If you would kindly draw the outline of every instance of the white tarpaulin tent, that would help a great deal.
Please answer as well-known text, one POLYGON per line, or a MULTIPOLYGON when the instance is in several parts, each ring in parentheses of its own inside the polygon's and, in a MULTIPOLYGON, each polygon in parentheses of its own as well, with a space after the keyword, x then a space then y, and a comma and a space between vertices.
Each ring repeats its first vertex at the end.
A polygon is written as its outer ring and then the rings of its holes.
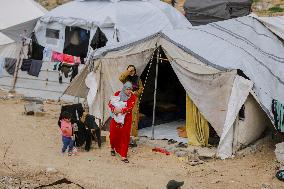
MULTIPOLYGON (((235 140, 237 127, 234 123, 241 107, 245 102, 250 92, 254 96, 268 116, 273 120, 271 108, 272 99, 276 99, 284 103, 284 98, 283 94, 284 88, 284 68, 283 43, 271 32, 257 20, 251 17, 247 16, 220 22, 214 23, 203 26, 193 27, 182 30, 174 30, 164 31, 140 40, 135 41, 120 46, 108 47, 99 50, 93 55, 94 62, 91 66, 95 79, 92 81, 97 83, 97 92, 95 98, 90 100, 90 108, 94 115, 101 118, 105 121, 108 119, 109 115, 107 106, 109 97, 122 86, 118 79, 120 73, 125 69, 128 64, 135 64, 139 75, 145 67, 157 46, 161 46, 170 62, 175 73, 189 96, 220 137, 220 141, 218 149, 218 156, 222 158, 226 158, 232 155, 235 151, 235 140), (236 69, 242 70, 249 80, 237 75, 236 69)), ((86 87, 83 82, 88 72, 77 77, 67 90, 65 94, 76 95, 83 95, 86 87)), ((257 127, 252 137, 247 139, 247 142, 254 142, 260 135, 257 127)), ((246 129, 238 135, 245 135, 246 129)))
POLYGON ((32 0, 1 0, 0 5, 0 57, 18 58, 19 52, 21 35, 29 35, 33 30, 38 18, 42 16, 46 13, 46 10, 32 0))
POLYGON ((258 17, 257 15, 253 14, 249 15, 257 19, 261 22, 274 33, 278 36, 284 40, 284 16, 267 17, 258 17))
POLYGON ((174 8, 167 4, 157 0, 151 0, 143 1, 139 0, 133 1, 109 1, 94 0, 90 1, 72 1, 56 8, 46 14, 39 20, 35 29, 35 33, 39 44, 46 47, 47 46, 58 52, 64 51, 65 33, 66 26, 75 27, 79 27, 90 32, 90 43, 98 28, 98 26, 108 39, 107 45, 132 39, 137 37, 142 38, 150 34, 158 32, 164 29, 186 28, 191 25, 184 16, 174 8), (56 41, 50 40, 47 34, 47 29, 59 31, 56 41))

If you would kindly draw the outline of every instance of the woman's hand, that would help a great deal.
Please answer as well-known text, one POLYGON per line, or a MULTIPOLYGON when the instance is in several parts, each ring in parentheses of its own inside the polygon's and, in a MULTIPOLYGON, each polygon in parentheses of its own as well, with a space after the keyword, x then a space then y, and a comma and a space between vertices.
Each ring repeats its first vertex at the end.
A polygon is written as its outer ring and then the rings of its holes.
POLYGON ((116 108, 115 108, 113 112, 115 114, 121 113, 121 110, 116 108))

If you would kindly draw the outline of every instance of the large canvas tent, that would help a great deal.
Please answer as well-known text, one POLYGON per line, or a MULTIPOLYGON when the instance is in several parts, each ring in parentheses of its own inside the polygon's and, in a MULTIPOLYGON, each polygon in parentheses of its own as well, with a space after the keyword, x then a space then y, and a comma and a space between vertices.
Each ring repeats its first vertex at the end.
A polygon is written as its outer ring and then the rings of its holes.
POLYGON ((92 50, 92 41, 101 41, 95 39, 100 35, 96 35, 97 29, 100 28, 100 32, 107 38, 107 45, 120 42, 126 41, 134 38, 146 36, 164 29, 184 28, 190 26, 190 24, 182 14, 169 5, 157 0, 151 0, 143 1, 139 0, 129 1, 110 1, 91 0, 87 1, 73 1, 60 6, 50 11, 39 20, 35 29, 35 34, 39 44, 45 47, 49 47, 58 52, 63 52, 69 43, 72 43, 69 34, 76 28, 80 32, 85 30, 88 34, 87 50, 92 50))
POLYGON ((0 5, 0 57, 4 58, 8 57, 9 58, 18 58, 20 48, 21 44, 21 37, 24 36, 29 37, 29 35, 33 30, 36 23, 39 17, 43 16, 47 12, 44 8, 37 4, 32 0, 1 0, 0 5))
MULTIPOLYGON (((0 76, 0 85, 1 89, 11 90, 13 83, 13 75, 9 74, 3 67, 7 61, 16 62, 21 58, 27 58, 28 49, 27 45, 22 46, 22 40, 30 38, 38 19, 46 13, 47 11, 33 0, 1 0, 0 5, 0 65, 1 69, 0 76), (21 49, 22 50, 21 57, 20 55, 21 49)), ((16 86, 16 91, 28 95, 40 93, 42 96, 42 92, 31 91, 32 86, 36 86, 34 78, 29 76, 25 73, 22 73, 18 78, 18 82, 16 86)), ((13 73, 16 67, 12 67, 11 72, 13 73)))
POLYGON ((283 43, 268 29, 257 20, 249 16, 229 20, 181 30, 174 30, 164 31, 140 40, 118 46, 104 48, 96 52, 93 57, 94 62, 91 67, 92 72, 88 75, 88 69, 84 70, 81 75, 77 77, 67 90, 66 94, 82 96, 87 96, 86 85, 90 88, 88 99, 91 112, 105 122, 109 116, 107 104, 109 98, 113 93, 121 88, 121 84, 118 80, 119 74, 125 69, 128 64, 135 64, 138 74, 142 73, 157 47, 161 47, 165 53, 174 71, 187 94, 192 100, 220 137, 217 155, 222 158, 230 157, 233 153, 243 145, 247 145, 259 137, 265 128, 265 121, 260 117, 269 117, 273 123, 272 100, 276 99, 283 103, 284 99, 283 93, 284 89, 284 71, 283 43), (238 114, 243 104, 254 104, 245 114, 252 119, 248 125, 245 120, 243 124, 237 121, 238 114), (241 70, 244 74, 238 75, 236 70, 241 70), (247 100, 254 99, 252 103, 247 100))
POLYGON ((185 15, 192 25, 197 26, 195 25, 200 25, 207 24, 213 22, 220 21, 232 18, 243 16, 250 14, 251 10, 252 0, 201 0, 203 1, 197 0, 186 0, 184 4, 185 15))

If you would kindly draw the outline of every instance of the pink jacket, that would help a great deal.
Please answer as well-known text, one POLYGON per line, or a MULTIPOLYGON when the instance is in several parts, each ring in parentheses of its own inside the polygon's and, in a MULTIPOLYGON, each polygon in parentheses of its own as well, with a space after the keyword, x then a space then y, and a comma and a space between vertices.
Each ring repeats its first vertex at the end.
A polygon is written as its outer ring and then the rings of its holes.
POLYGON ((72 132, 73 128, 71 122, 65 121, 66 120, 61 120, 61 131, 63 136, 67 137, 71 137, 73 133, 72 132))

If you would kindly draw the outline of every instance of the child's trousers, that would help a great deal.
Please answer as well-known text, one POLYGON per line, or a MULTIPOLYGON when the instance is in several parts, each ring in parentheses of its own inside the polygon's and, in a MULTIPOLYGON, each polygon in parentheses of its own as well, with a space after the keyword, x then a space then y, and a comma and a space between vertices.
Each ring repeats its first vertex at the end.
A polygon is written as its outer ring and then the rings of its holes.
POLYGON ((62 136, 62 140, 63 144, 62 153, 64 153, 68 147, 68 152, 72 152, 73 148, 74 142, 71 137, 62 136))

